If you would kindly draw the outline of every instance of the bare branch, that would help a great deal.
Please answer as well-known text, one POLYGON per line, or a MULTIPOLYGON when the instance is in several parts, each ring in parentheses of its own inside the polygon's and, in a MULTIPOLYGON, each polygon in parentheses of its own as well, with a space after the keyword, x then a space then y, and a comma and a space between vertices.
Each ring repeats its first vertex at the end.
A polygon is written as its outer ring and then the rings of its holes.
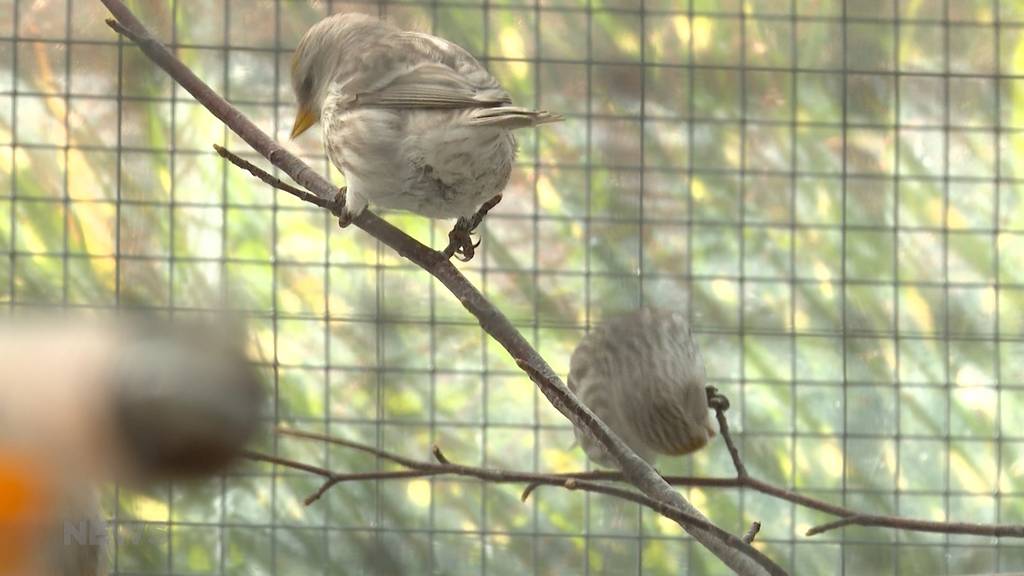
MULTIPOLYGON (((1002 537, 1024 537, 1024 526, 1020 525, 965 523, 957 522, 944 522, 910 519, 897 516, 875 515, 867 515, 839 506, 805 496, 750 477, 740 455, 732 439, 725 413, 730 405, 728 398, 721 394, 714 387, 708 386, 709 404, 715 411, 721 435, 728 449, 737 472, 736 485, 750 488, 775 497, 840 517, 839 520, 811 528, 805 535, 812 536, 847 525, 853 525, 883 527, 913 531, 953 534, 963 534, 1002 537)), ((671 484, 680 485, 684 482, 673 482, 673 478, 665 478, 671 484)))
POLYGON ((912 519, 889 516, 854 514, 834 521, 813 527, 806 532, 806 536, 812 536, 850 525, 894 528, 910 531, 949 534, 959 534, 998 537, 1009 537, 1024 538, 1024 525, 1007 525, 952 522, 942 522, 912 519))
POLYGON ((277 189, 291 194, 299 199, 330 211, 339 217, 344 203, 326 200, 309 192, 290 185, 275 177, 220 145, 214 144, 213 147, 218 154, 236 166, 245 170, 261 181, 277 189))
POLYGON ((247 459, 274 464, 293 469, 300 470, 326 478, 324 484, 312 495, 304 501, 307 506, 319 499, 325 492, 338 483, 353 481, 379 480, 420 477, 433 475, 433 473, 416 470, 361 472, 357 473, 336 473, 323 468, 279 457, 246 450, 241 455, 247 459))
POLYGON ((718 392, 717 388, 713 386, 707 386, 708 404, 715 412, 719 427, 719 431, 726 445, 739 478, 747 478, 749 475, 741 458, 738 450, 731 436, 728 423, 724 413, 729 409, 730 405, 728 398, 718 392))
POLYGON ((682 525, 696 527, 709 532, 761 562, 765 570, 772 572, 772 562, 749 544, 700 517, 691 515, 680 509, 637 492, 599 482, 555 475, 469 466, 452 463, 435 445, 432 452, 438 463, 414 460, 379 448, 328 435, 279 427, 278 434, 325 442, 368 453, 409 468, 406 476, 394 471, 367 473, 358 478, 351 474, 337 474, 283 459, 250 452, 247 457, 267 461, 320 475, 327 479, 322 486, 305 500, 307 506, 317 500, 332 487, 341 482, 359 479, 387 479, 431 476, 445 474, 474 478, 493 483, 528 483, 536 488, 540 486, 556 486, 571 490, 579 490, 607 495, 639 504, 671 519, 682 525))
POLYGON ((437 461, 442 464, 448 464, 450 463, 446 456, 443 453, 440 447, 435 444, 432 448, 432 453, 437 461))
POLYGON ((520 498, 522 502, 526 502, 531 494, 538 488, 540 487, 540 483, 533 482, 528 484, 521 494, 520 498))
POLYGON ((264 462, 283 466, 307 472, 327 478, 331 478, 336 475, 329 470, 315 466, 297 462, 271 455, 268 455, 252 451, 246 450, 242 452, 242 456, 250 460, 264 462))
POLYGON ((742 538, 743 541, 749 544, 753 542, 756 536, 760 531, 761 527, 761 523, 758 521, 754 521, 751 525, 746 534, 742 538))
MULTIPOLYGON (((433 275, 477 318, 482 328, 502 346, 530 376, 550 402, 575 425, 586 428, 616 460, 628 480, 649 497, 692 516, 703 519, 699 512, 665 482, 653 468, 636 454, 587 408, 580 403, 551 368, 508 319, 473 286, 444 255, 423 245, 365 209, 353 223, 433 275)), ((262 131, 250 120, 202 81, 164 46, 156 40, 121 0, 101 0, 116 19, 110 26, 135 42, 150 59, 162 68, 198 101, 260 154, 302 186, 323 200, 333 199, 338 189, 262 131)), ((682 524, 683 528, 738 574, 786 574, 783 570, 748 545, 740 553, 731 543, 691 524, 682 524)))
MULTIPOLYGON (((335 474, 330 477, 313 493, 308 496, 304 500, 304 505, 309 506, 320 499, 324 494, 337 484, 346 482, 355 481, 402 479, 417 478, 437 475, 437 473, 418 470, 402 470, 398 471, 382 471, 342 474, 335 474)), ((288 464, 281 464, 287 466, 288 464)))
POLYGON ((284 427, 279 427, 275 429, 278 434, 311 440, 326 442, 370 454, 414 470, 435 470, 437 465, 430 463, 424 463, 385 450, 361 443, 323 434, 284 427))
POLYGON ((844 517, 833 521, 810 528, 805 534, 807 536, 812 536, 849 525, 858 523, 867 516, 858 514, 844 517))
MULTIPOLYGON (((849 525, 857 525, 936 533, 976 535, 994 537, 1024 537, 1024 525, 945 522, 913 519, 894 516, 865 514, 851 509, 819 500, 773 485, 748 475, 743 477, 727 478, 680 476, 664 476, 665 481, 674 486, 718 488, 748 488, 773 497, 839 517, 838 520, 811 528, 805 535, 812 536, 849 525)), ((513 472, 506 472, 528 483, 520 496, 524 503, 536 489, 544 485, 562 485, 569 480, 626 482, 622 472, 607 470, 587 471, 550 474, 536 474, 513 472)), ((361 444, 336 438, 328 440, 326 436, 281 428, 280 433, 296 436, 328 441, 379 455, 397 463, 414 461, 361 444)), ((728 399, 715 391, 714 395, 718 398, 712 405, 721 408, 720 419, 725 422, 724 411, 728 409, 728 399)), ((733 461, 743 463, 737 450, 733 461)), ((756 529, 751 528, 755 535, 761 528, 759 521, 756 529)), ((722 428, 728 434, 728 421, 722 428)), ((441 451, 435 446, 435 457, 441 451)))

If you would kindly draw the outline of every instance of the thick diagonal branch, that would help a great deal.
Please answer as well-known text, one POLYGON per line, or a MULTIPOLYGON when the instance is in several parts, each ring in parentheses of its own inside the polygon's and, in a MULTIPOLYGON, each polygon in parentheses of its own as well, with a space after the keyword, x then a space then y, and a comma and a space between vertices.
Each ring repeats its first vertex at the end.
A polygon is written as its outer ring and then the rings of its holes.
MULTIPOLYGON (((587 408, 580 403, 544 360, 503 314, 486 299, 442 254, 423 245, 369 211, 363 211, 353 223, 433 275, 477 318, 482 328, 502 346, 530 376, 549 401, 574 424, 588 430, 612 455, 628 480, 649 497, 702 519, 702 515, 677 492, 647 463, 639 457, 587 408)), ((267 160, 290 176, 293 180, 322 199, 332 199, 337 189, 322 176, 280 145, 200 79, 162 44, 156 40, 121 0, 101 0, 116 19, 108 21, 112 28, 128 37, 155 63, 162 68, 198 101, 267 160)), ((783 570, 750 546, 738 548, 708 531, 683 524, 683 528, 738 574, 786 574, 783 570)))

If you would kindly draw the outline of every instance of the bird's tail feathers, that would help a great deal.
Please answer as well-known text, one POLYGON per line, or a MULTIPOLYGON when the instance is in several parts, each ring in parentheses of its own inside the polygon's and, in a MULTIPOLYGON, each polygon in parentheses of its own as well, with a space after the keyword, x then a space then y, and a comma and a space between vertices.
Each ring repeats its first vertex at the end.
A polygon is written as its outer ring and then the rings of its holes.
POLYGON ((474 110, 469 119, 469 123, 474 126, 482 126, 497 127, 507 129, 514 129, 530 127, 565 120, 562 116, 541 110, 533 110, 521 107, 507 106, 481 108, 474 110))

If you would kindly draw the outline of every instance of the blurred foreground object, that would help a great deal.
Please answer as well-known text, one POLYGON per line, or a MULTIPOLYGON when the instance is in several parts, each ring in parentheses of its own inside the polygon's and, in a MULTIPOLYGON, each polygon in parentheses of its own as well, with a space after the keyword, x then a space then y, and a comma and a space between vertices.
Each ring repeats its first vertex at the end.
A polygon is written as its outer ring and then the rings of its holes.
MULTIPOLYGON (((657 454, 682 455, 699 450, 715 434, 711 424, 705 382, 704 362, 682 313, 642 307, 635 312, 612 319, 594 330, 581 341, 572 355, 567 383, 583 404, 587 406, 642 458, 650 462, 657 454)), ((600 443, 587 432, 576 427, 576 438, 592 461, 602 466, 614 467, 615 463, 600 443)))
POLYGON ((217 472, 235 458, 255 430, 263 398, 257 372, 242 351, 244 331, 195 324, 167 326, 150 325, 130 333, 136 337, 125 339, 114 374, 115 394, 114 419, 126 460, 124 470, 129 477, 143 480, 198 476, 217 472))
POLYGON ((107 574, 108 558, 108 535, 97 500, 95 486, 87 480, 70 476, 58 477, 52 462, 46 462, 44 454, 33 456, 17 455, 7 449, 0 457, 0 574, 7 576, 102 576, 107 574))
POLYGON ((156 320, 92 319, 75 321, 50 317, 30 317, 0 324, 0 442, 0 573, 30 576, 55 574, 82 575, 103 574, 106 535, 95 498, 96 487, 111 480, 137 486, 168 480, 201 477, 222 470, 237 457, 256 429, 264 394, 256 371, 243 352, 245 333, 232 326, 198 322, 174 324, 156 320))
POLYGON ((347 189, 342 225, 359 215, 371 203, 381 207, 411 211, 432 218, 458 218, 445 254, 471 260, 475 246, 470 235, 484 214, 496 204, 510 177, 517 146, 511 131, 562 120, 561 116, 512 105, 510 95, 472 55, 456 44, 428 34, 404 31, 389 23, 359 13, 332 15, 313 26, 300 41, 292 60, 291 80, 299 108, 291 135, 294 139, 318 121, 323 123, 323 138, 329 158, 346 177, 347 189))

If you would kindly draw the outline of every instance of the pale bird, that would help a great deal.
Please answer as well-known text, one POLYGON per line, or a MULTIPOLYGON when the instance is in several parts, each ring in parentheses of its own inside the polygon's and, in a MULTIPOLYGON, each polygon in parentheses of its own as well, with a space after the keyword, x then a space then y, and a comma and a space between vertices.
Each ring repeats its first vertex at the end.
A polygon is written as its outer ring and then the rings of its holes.
POLYGON ((470 235, 488 210, 495 205, 508 182, 516 152, 514 130, 562 120, 555 114, 512 105, 510 95, 472 55, 454 43, 425 33, 406 31, 373 17, 355 13, 332 15, 313 26, 300 41, 292 59, 291 80, 299 108, 290 137, 296 138, 319 120, 327 154, 346 179, 345 207, 340 221, 344 226, 371 204, 385 208, 405 210, 432 218, 458 218, 445 254, 465 260, 472 258, 475 246, 470 235))

